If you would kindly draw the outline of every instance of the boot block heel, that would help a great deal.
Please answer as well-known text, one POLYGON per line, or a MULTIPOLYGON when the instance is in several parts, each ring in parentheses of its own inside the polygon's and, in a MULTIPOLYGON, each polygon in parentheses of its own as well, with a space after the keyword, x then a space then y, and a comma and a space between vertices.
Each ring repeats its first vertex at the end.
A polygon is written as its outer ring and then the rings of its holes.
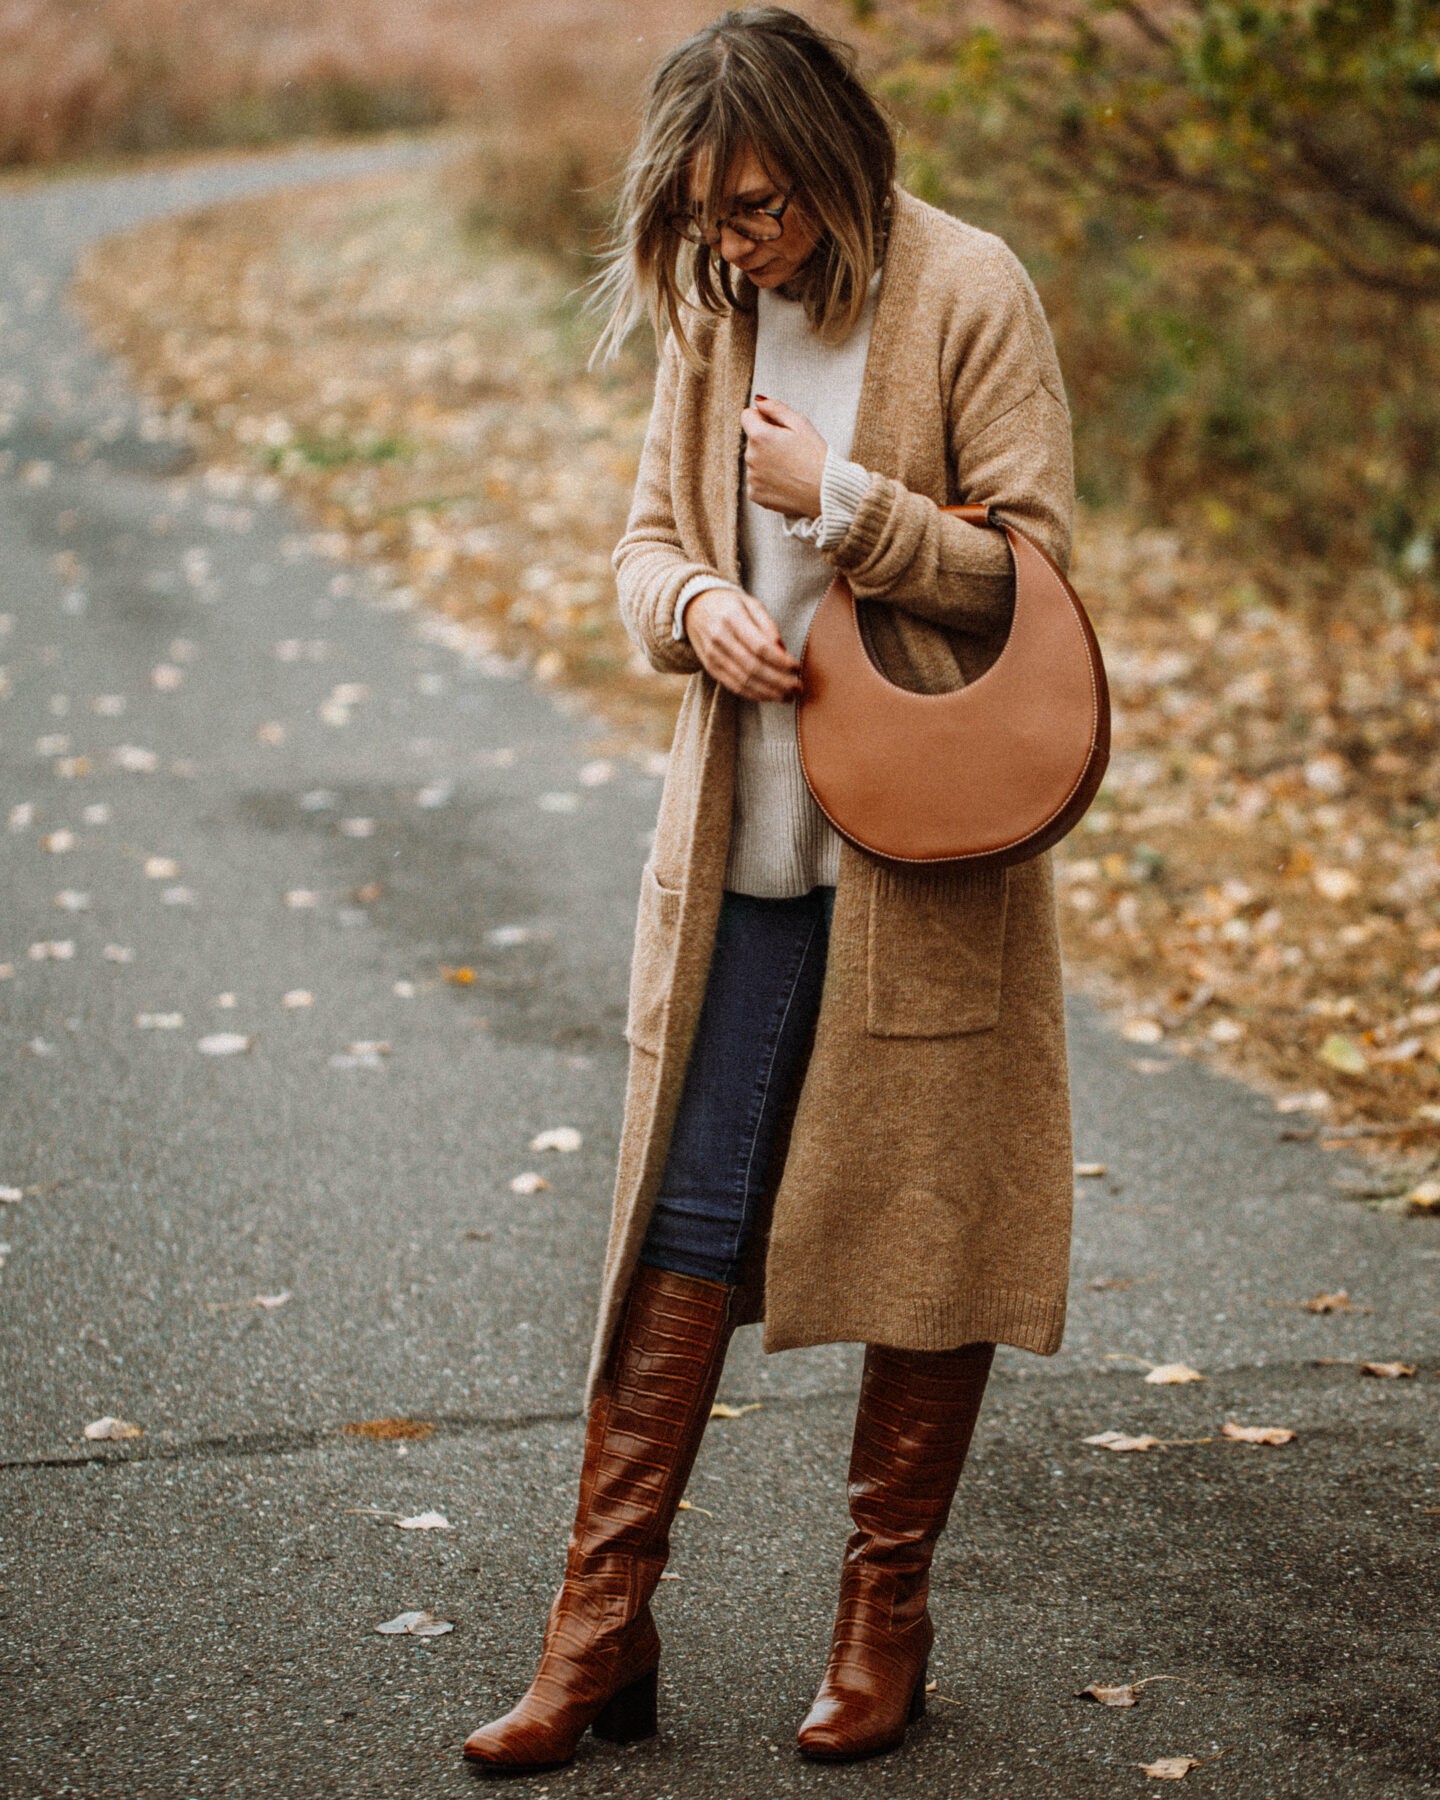
POLYGON ((608 1742, 624 1744, 655 1736, 658 1730, 658 1669, 653 1671, 619 1690, 610 1698, 592 1723, 591 1730, 596 1737, 608 1742))
POLYGON ((922 1667, 913 1690, 908 1715, 907 1723, 913 1723, 926 1714, 927 1700, 928 1660, 922 1667))

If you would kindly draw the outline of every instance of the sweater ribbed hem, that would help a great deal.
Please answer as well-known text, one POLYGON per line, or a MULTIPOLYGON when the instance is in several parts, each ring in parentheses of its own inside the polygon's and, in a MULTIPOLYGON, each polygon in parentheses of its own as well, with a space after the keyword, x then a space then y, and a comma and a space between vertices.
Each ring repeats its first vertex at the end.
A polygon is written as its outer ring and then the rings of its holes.
POLYGON ((1066 1314, 1066 1301, 1005 1288, 978 1288, 939 1298, 916 1296, 897 1307, 892 1300, 871 1306, 862 1299, 839 1320, 828 1312, 824 1325, 808 1322, 788 1305, 785 1329, 773 1330, 767 1316, 764 1344, 766 1353, 833 1342, 883 1343, 898 1349, 937 1352, 976 1342, 1004 1344, 1040 1355, 1053 1355, 1061 1348, 1066 1314), (897 1318, 908 1314, 908 1329, 897 1330, 897 1318))
POLYGON ((737 746, 732 833, 724 880, 725 889, 762 898, 791 898, 807 893, 817 885, 834 886, 839 880, 840 838, 816 805, 805 782, 794 737, 782 739, 742 736, 737 746))

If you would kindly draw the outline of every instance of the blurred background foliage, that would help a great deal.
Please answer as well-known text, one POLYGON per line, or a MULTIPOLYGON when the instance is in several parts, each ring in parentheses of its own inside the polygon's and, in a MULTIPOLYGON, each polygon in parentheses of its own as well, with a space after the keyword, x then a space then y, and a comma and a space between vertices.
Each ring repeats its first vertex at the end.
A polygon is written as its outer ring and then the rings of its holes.
POLYGON ((1056 331, 1074 404, 1082 491, 1092 503, 1128 501, 1165 521, 1285 555, 1385 561, 1400 578, 1434 585, 1440 539, 1440 6, 1404 0, 1178 0, 1153 6, 1112 0, 1014 0, 982 8, 943 0, 860 0, 852 7, 881 90, 906 128, 908 180, 928 198, 1007 235, 1035 274, 1056 331))
MULTIPOLYGON (((1081 494, 1233 549, 1275 575, 1293 560, 1334 579, 1335 604, 1357 605, 1344 573, 1362 563, 1390 575, 1366 593, 1434 597, 1440 578, 1440 0, 802 0, 800 9, 858 41, 867 69, 902 126, 907 181, 926 197, 1006 236, 1034 273, 1054 326, 1075 410, 1081 494)), ((557 254, 579 283, 603 241, 614 178, 630 140, 643 79, 657 52, 718 10, 686 0, 209 0, 0 0, 0 162, 9 165, 464 121, 477 145, 455 192, 472 225, 557 254)))

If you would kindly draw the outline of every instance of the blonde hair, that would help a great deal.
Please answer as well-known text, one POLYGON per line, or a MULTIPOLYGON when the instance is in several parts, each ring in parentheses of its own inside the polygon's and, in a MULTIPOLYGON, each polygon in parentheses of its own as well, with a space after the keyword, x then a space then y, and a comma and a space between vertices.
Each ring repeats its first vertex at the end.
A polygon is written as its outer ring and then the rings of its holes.
POLYGON ((717 218, 735 158, 752 147, 772 177, 794 187, 794 201, 820 235, 816 248, 797 277, 808 322, 825 342, 843 341, 860 317, 871 280, 881 261, 896 158, 892 127, 860 80, 851 48, 784 7, 763 6, 728 12, 671 52, 653 76, 638 138, 626 170, 609 254, 593 289, 593 306, 605 321, 595 360, 611 359, 635 325, 648 315, 660 340, 670 331, 691 367, 702 364, 683 324, 687 308, 717 314, 754 305, 754 292, 710 246, 689 244, 666 224, 668 214, 689 209, 691 176, 701 183, 700 216, 717 218))

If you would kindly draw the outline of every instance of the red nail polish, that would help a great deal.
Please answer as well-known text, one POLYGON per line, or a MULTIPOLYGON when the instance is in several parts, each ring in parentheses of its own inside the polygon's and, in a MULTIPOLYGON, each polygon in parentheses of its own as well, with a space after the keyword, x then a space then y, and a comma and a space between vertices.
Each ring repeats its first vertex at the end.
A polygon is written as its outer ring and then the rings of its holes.
POLYGON ((768 400, 768 396, 761 394, 757 392, 754 397, 757 401, 768 400))

